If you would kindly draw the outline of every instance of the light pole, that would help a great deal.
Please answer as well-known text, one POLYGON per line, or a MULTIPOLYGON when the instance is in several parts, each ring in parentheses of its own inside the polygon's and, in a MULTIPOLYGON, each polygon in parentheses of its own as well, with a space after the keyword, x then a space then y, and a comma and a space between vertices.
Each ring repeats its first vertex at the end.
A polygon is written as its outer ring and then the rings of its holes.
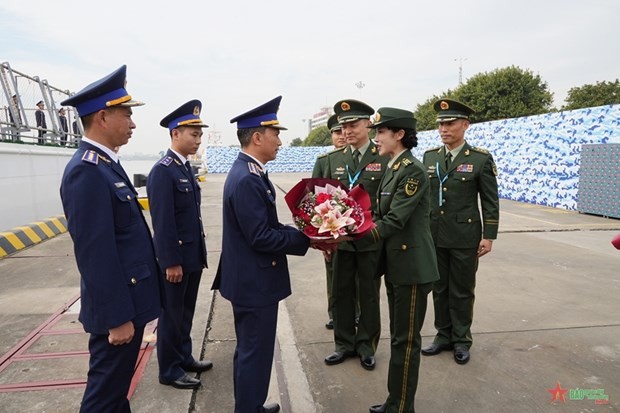
POLYGON ((362 90, 365 86, 365 84, 364 82, 360 80, 361 81, 356 82, 355 85, 359 90, 360 97, 360 99, 362 94, 362 90))
POLYGON ((459 58, 453 60, 459 62, 459 85, 463 84, 462 83, 462 62, 468 59, 466 58, 459 57, 459 58))

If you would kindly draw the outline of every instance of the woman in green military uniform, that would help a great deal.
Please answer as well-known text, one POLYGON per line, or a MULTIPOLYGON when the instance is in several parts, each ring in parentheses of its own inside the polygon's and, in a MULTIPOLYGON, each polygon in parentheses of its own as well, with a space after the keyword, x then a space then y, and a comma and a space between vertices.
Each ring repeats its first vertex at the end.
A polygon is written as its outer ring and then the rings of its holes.
POLYGON ((372 128, 376 129, 375 139, 381 155, 388 155, 390 159, 387 170, 379 185, 375 215, 376 227, 358 243, 374 243, 384 240, 381 260, 388 300, 391 338, 391 353, 388 377, 388 396, 385 404, 372 406, 369 412, 414 413, 414 400, 418 378, 421 342, 420 332, 424 319, 427 303, 427 295, 431 291, 433 282, 439 279, 434 247, 430 229, 430 184, 424 165, 412 155, 410 148, 417 146, 415 126, 416 122, 412 112, 394 108, 382 108, 377 111, 372 128))

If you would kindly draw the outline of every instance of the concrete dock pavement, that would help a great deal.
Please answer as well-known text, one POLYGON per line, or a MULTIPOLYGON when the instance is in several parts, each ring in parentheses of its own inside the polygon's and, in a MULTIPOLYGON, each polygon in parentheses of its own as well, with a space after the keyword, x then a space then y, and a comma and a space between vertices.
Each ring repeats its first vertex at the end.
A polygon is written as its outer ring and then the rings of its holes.
MULTIPOLYGON (((619 220, 501 200, 500 235, 491 253, 481 259, 477 282, 471 361, 465 365, 456 365, 449 351, 433 357, 422 357, 416 404, 416 412, 505 413, 542 412, 620 412, 620 270, 620 254, 609 242, 620 230, 619 220)), ((79 279, 69 235, 64 234, 0 260, 0 412, 75 412, 79 406, 87 369, 86 334, 80 331, 71 302, 79 291, 79 279), (17 357, 6 357, 29 336, 36 340, 15 353, 17 357), (56 315, 57 322, 51 329, 40 328, 56 315), (66 385, 54 387, 52 383, 61 381, 66 385)), ((322 359, 333 350, 333 333, 323 327, 327 319, 324 268, 320 252, 312 250, 304 257, 289 257, 293 294, 280 304, 278 336, 269 400, 281 403, 283 413, 338 413, 367 412, 370 405, 383 402, 387 394, 387 371, 389 356, 389 331, 385 291, 382 287, 382 336, 377 352, 377 369, 366 372, 354 358, 336 366, 326 366, 322 359)), ((232 412, 234 408, 232 370, 235 337, 230 303, 210 289, 218 262, 221 237, 221 196, 225 175, 207 175, 203 188, 203 220, 206 226, 209 268, 204 272, 193 330, 194 356, 212 360, 215 368, 199 375, 204 385, 196 391, 179 390, 158 384, 156 353, 152 352, 140 376, 130 403, 134 412, 232 412)), ((307 174, 269 174, 276 186, 285 192, 307 174)), ((430 342, 434 334, 431 297, 422 334, 424 344, 430 342)), ((281 191, 277 199, 281 223, 292 222, 281 191)))

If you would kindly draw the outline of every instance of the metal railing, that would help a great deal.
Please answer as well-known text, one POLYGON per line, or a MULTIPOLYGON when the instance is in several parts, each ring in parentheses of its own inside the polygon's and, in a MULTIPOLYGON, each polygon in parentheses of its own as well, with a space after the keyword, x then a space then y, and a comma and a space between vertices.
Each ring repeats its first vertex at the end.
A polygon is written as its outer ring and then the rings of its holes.
POLYGON ((61 121, 60 107, 57 103, 70 96, 70 92, 50 85, 47 80, 25 74, 12 68, 7 61, 0 65, 0 82, 2 89, 0 96, 0 141, 33 144, 59 146, 77 146, 83 134, 83 127, 79 118, 73 108, 62 108, 66 113, 66 122, 61 121), (39 109, 36 104, 43 101, 43 108, 39 109), (44 120, 44 122, 37 122, 37 118, 44 120), (36 111, 42 112, 37 116, 36 111))

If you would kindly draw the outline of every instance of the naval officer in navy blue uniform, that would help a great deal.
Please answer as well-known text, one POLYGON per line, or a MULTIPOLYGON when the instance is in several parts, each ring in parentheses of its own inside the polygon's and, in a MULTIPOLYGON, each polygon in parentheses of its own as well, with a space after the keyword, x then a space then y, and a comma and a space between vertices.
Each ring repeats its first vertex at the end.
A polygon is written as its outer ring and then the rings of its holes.
POLYGON ((201 214, 201 191, 187 157, 197 153, 203 133, 202 128, 208 127, 200 118, 202 103, 198 100, 191 100, 178 108, 161 120, 160 125, 168 129, 171 137, 171 146, 166 155, 154 165, 148 176, 147 190, 152 221, 154 245, 160 267, 165 276, 164 288, 166 302, 158 321, 157 344, 160 383, 183 389, 193 389, 200 386, 200 380, 190 376, 187 372, 205 372, 213 366, 209 360, 196 360, 192 355, 192 340, 190 336, 202 272, 207 266, 207 255, 204 230, 201 214))
POLYGON ((131 412, 127 397, 146 324, 159 316, 161 306, 160 291, 161 276, 156 260, 150 231, 142 213, 135 189, 119 162, 114 148, 127 144, 136 125, 132 120, 132 107, 144 104, 133 100, 125 89, 126 65, 90 85, 61 103, 76 108, 85 130, 85 136, 64 171, 60 191, 69 232, 72 238, 77 265, 80 273, 81 303, 79 319, 86 332, 90 333, 89 344, 90 359, 87 383, 81 406, 80 412, 131 412))
POLYGON ((280 408, 277 403, 264 406, 267 397, 274 351, 279 301, 292 294, 286 255, 305 255, 310 245, 310 239, 295 228, 279 223, 276 208, 275 190, 267 175, 265 164, 275 159, 281 143, 279 136, 280 130, 285 130, 276 118, 281 96, 232 119, 231 123, 237 122, 237 133, 241 146, 241 152, 230 170, 225 183, 223 197, 223 237, 221 259, 212 288, 220 290, 221 295, 232 303, 237 341, 234 357, 234 371, 235 413, 279 412, 280 408))

